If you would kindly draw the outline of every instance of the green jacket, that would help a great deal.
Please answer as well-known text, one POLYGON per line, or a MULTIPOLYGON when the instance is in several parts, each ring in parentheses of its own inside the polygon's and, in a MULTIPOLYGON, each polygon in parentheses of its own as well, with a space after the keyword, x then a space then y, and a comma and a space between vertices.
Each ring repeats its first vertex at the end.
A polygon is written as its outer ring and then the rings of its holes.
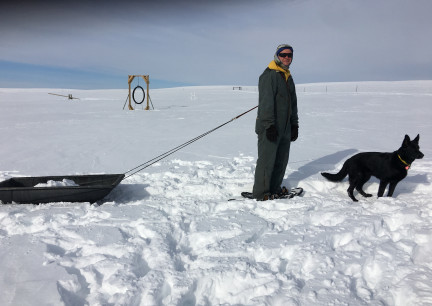
POLYGON ((298 118, 297 99, 294 81, 290 73, 287 82, 283 73, 269 68, 266 68, 259 79, 259 98, 258 115, 256 121, 255 131, 258 135, 263 132, 272 125, 276 126, 279 136, 285 136, 290 137, 291 129, 291 125, 298 125, 298 118))

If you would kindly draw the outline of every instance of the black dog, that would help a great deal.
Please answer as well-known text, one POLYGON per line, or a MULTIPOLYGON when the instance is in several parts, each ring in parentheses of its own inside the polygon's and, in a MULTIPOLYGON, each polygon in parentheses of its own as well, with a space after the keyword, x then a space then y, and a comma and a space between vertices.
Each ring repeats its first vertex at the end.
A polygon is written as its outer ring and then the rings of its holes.
POLYGON ((349 174, 349 182, 348 195, 353 201, 357 201, 353 194, 354 188, 364 197, 370 197, 373 195, 363 192, 363 186, 373 175, 380 180, 378 193, 378 197, 382 197, 386 187, 389 183, 388 197, 392 196, 396 186, 400 181, 406 177, 409 168, 414 160, 423 158, 424 154, 420 151, 419 144, 419 134, 415 139, 411 141, 408 135, 405 135, 402 145, 398 150, 392 153, 367 152, 363 153, 359 153, 346 160, 342 168, 337 174, 321 173, 326 179, 335 182, 343 180, 349 174))

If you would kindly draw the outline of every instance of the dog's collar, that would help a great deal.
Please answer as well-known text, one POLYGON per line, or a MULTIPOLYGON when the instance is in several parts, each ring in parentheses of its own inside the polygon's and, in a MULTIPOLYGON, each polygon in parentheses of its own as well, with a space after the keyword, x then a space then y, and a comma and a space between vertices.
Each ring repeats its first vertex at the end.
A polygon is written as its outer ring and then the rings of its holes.
POLYGON ((404 168, 408 171, 409 170, 411 165, 409 164, 401 158, 399 154, 397 155, 401 162, 407 167, 404 168))

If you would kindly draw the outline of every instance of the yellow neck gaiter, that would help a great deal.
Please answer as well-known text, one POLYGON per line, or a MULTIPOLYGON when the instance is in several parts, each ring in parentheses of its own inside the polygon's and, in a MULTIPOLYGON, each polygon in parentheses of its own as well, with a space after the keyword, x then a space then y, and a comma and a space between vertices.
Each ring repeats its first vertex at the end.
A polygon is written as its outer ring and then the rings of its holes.
POLYGON ((285 79, 287 81, 290 75, 290 71, 289 70, 285 70, 281 67, 277 65, 275 61, 273 61, 275 60, 271 61, 268 67, 273 70, 279 71, 284 73, 285 79))

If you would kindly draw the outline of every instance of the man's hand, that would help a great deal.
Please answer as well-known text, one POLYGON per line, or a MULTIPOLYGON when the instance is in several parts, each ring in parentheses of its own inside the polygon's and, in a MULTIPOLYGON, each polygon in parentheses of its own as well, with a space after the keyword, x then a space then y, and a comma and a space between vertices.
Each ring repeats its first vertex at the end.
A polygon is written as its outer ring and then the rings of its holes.
POLYGON ((298 137, 298 133, 299 127, 298 125, 292 125, 291 128, 291 140, 292 142, 296 141, 298 137))
POLYGON ((269 141, 274 142, 277 140, 278 133, 276 127, 273 125, 271 125, 266 131, 266 136, 269 141))

